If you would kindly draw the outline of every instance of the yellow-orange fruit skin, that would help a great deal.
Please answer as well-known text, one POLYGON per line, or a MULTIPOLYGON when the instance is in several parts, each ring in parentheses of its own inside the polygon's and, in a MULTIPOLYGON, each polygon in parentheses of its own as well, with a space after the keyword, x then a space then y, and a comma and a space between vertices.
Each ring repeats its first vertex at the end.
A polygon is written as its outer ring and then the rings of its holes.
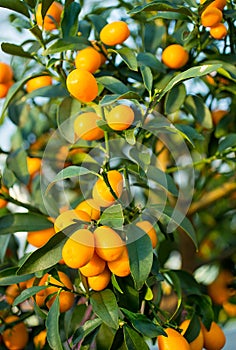
MULTIPOLYGON (((24 323, 20 322, 11 328, 4 330, 2 335, 3 341, 8 350, 23 350, 26 346, 28 342, 29 338, 28 332, 26 327, 24 323)), ((5 318, 4 322, 6 323, 10 323, 15 322, 19 320, 19 316, 12 315, 5 318)))
POLYGON ((94 231, 95 247, 96 252, 103 260, 108 261, 113 261, 118 259, 122 254, 125 248, 125 244, 117 233, 111 228, 107 226, 100 226, 94 231))
POLYGON ((171 328, 166 328, 165 331, 167 335, 167 337, 161 335, 157 337, 158 346, 159 350, 172 350, 176 349, 180 350, 191 350, 190 346, 186 339, 177 331, 171 328))
POLYGON ((225 334, 224 333, 217 323, 213 321, 211 325, 210 329, 208 332, 207 330, 203 324, 202 325, 202 329, 204 340, 204 347, 208 350, 221 350, 224 346, 226 342, 225 334))

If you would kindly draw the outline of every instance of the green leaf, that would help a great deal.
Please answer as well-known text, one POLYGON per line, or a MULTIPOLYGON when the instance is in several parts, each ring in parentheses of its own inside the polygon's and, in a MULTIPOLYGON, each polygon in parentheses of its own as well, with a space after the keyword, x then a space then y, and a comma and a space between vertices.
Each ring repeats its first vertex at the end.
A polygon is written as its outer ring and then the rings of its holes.
POLYGON ((167 174, 158 168, 155 167, 150 165, 147 170, 147 172, 146 174, 148 179, 150 179, 156 182, 160 187, 169 192, 173 195, 176 196, 178 196, 178 190, 172 178, 169 174, 167 174))
POLYGON ((127 347, 128 350, 141 350, 139 349, 145 350, 149 350, 149 348, 147 344, 144 340, 142 336, 130 327, 125 325, 124 328, 124 333, 125 343, 127 347))
POLYGON ((153 257, 153 253, 151 241, 148 235, 143 232, 140 228, 133 224, 128 226, 127 233, 127 245, 130 263, 131 274, 133 278, 135 285, 138 290, 141 289, 147 278, 151 270, 152 266, 153 257))
POLYGON ((86 175, 90 173, 94 173, 92 171, 84 167, 71 165, 73 166, 71 166, 67 167, 59 172, 55 177, 53 181, 51 182, 47 188, 46 193, 48 193, 48 192, 56 182, 64 180, 69 178, 83 176, 81 175, 86 175))
POLYGON ((166 222, 167 228, 168 233, 173 232, 176 228, 180 227, 191 239, 197 248, 197 240, 195 232, 193 227, 189 219, 186 217, 179 211, 175 208, 174 209, 170 207, 166 206, 163 211, 163 209, 162 205, 157 204, 153 204, 148 207, 148 208, 153 214, 157 216, 160 221, 164 220, 166 222))
POLYGON ((190 68, 187 70, 178 74, 172 79, 169 82, 161 92, 159 96, 158 101, 160 101, 163 96, 177 84, 182 81, 188 80, 189 79, 206 75, 214 71, 217 71, 221 66, 220 64, 216 64, 210 65, 206 65, 198 66, 190 68))
POLYGON ((22 282, 28 280, 33 277, 34 277, 34 274, 30 274, 19 276, 16 275, 18 268, 19 267, 12 267, 1 271, 0 274, 0 286, 5 286, 16 283, 22 282))
POLYGON ((4 52, 13 56, 17 56, 31 59, 35 59, 33 55, 29 52, 25 51, 22 47, 22 46, 10 43, 3 43, 2 42, 1 47, 4 52))
POLYGON ((200 286, 194 278, 192 274, 188 273, 187 271, 181 270, 174 270, 174 272, 178 277, 180 281, 181 285, 181 288, 185 294, 186 295, 194 294, 197 295, 201 295, 201 291, 200 286))
POLYGON ((16 180, 16 175, 15 177, 14 172, 6 167, 5 167, 3 171, 3 183, 9 188, 13 186, 15 184, 16 180))
POLYGON ((78 343, 88 335, 101 326, 102 322, 103 321, 99 318, 94 318, 96 319, 89 320, 85 322, 83 326, 79 327, 74 334, 73 337, 72 341, 75 346, 78 343))
POLYGON ((187 301, 188 305, 193 307, 193 308, 198 310, 198 314, 201 315, 201 320, 207 329, 209 330, 211 323, 214 319, 214 312, 212 306, 212 302, 210 297, 206 295, 197 295, 191 294, 193 295, 188 296, 187 301))
POLYGON ((134 71, 138 71, 138 64, 137 59, 134 53, 131 49, 127 47, 123 47, 123 48, 115 50, 114 49, 110 49, 109 51, 114 52, 119 55, 129 68, 130 69, 134 71))
POLYGON ((154 338, 158 336, 159 335, 165 335, 163 328, 152 322, 146 315, 134 313, 126 309, 122 308, 121 309, 121 310, 129 320, 135 329, 146 337, 150 338, 154 338))
POLYGON ((63 234, 62 232, 58 232, 42 247, 31 253, 24 263, 21 266, 17 272, 19 275, 33 273, 39 271, 44 270, 56 264, 62 257, 62 248, 64 244, 68 237, 63 234))
POLYGON ((140 95, 132 91, 128 91, 128 92, 120 94, 105 95, 100 102, 100 105, 103 106, 109 105, 112 104, 118 100, 123 99, 134 99, 139 100, 141 99, 140 95))
POLYGON ((174 319, 178 312, 182 303, 182 293, 180 281, 178 277, 175 273, 176 272, 172 271, 168 270, 170 271, 165 271, 165 273, 163 273, 164 277, 171 283, 176 293, 178 299, 175 311, 174 311, 169 319, 170 320, 174 319))
POLYGON ((11 236, 10 234, 8 235, 1 236, 0 234, 0 248, 1 246, 0 253, 0 260, 2 263, 5 257, 6 252, 8 245, 8 244, 10 240, 11 236))
POLYGON ((140 66, 143 66, 148 67, 154 70, 155 71, 164 73, 166 70, 165 66, 157 59, 155 55, 149 52, 144 52, 146 53, 139 53, 137 57, 138 62, 140 66))
POLYGON ((199 140, 202 141, 204 140, 204 136, 201 134, 194 128, 188 125, 180 124, 175 124, 175 128, 180 131, 184 138, 188 138, 186 139, 193 145, 191 146, 195 146, 195 140, 199 140))
POLYGON ((30 76, 28 76, 17 82, 13 84, 9 90, 4 102, 0 118, 0 125, 4 120, 5 112, 16 95, 22 88, 29 79, 44 75, 48 75, 48 73, 42 73, 42 72, 40 73, 33 74, 30 76))
POLYGON ((27 163, 26 159, 27 155, 25 151, 21 148, 20 148, 15 151, 9 154, 6 161, 8 168, 9 169, 13 172, 17 179, 24 183, 26 185, 28 184, 30 176, 28 172, 27 163))
POLYGON ((17 0, 0 0, 0 7, 6 8, 13 11, 20 13, 25 16, 29 18, 30 18, 30 15, 27 6, 23 1, 17 0))
POLYGON ((147 66, 140 65, 140 69, 142 76, 145 88, 150 92, 151 92, 153 84, 153 77, 151 69, 147 66))
POLYGON ((122 207, 120 204, 115 204, 110 207, 105 209, 102 214, 100 218, 100 222, 102 225, 106 225, 111 227, 114 228, 121 229, 123 225, 124 221, 124 219, 122 207))
POLYGON ((111 76, 103 76, 97 78, 98 83, 102 84, 105 88, 115 94, 119 94, 119 95, 127 93, 129 90, 127 86, 119 80, 118 79, 111 76))
POLYGON ((47 336, 47 340, 52 350, 63 350, 63 346, 61 342, 60 332, 59 323, 59 318, 60 314, 59 307, 59 295, 57 295, 54 302, 49 310, 48 315, 46 321, 47 336))
POLYGON ((89 19, 93 24, 97 33, 101 33, 100 32, 102 29, 107 23, 107 22, 103 17, 103 16, 96 14, 89 14, 88 17, 89 19))
POLYGON ((139 13, 143 11, 167 11, 181 13, 188 16, 192 16, 192 14, 191 10, 186 7, 174 5, 174 4, 167 1, 164 2, 160 0, 158 1, 153 1, 147 4, 139 6, 134 7, 129 13, 131 14, 135 14, 139 13))
POLYGON ((10 233, 23 232, 34 231, 43 230, 48 228, 53 227, 53 223, 46 218, 45 216, 34 213, 16 213, 12 214, 8 214, 4 216, 0 217, 0 235, 6 235, 10 233))
POLYGON ((236 146, 236 133, 230 133, 219 141, 218 151, 221 152, 227 149, 227 148, 231 148, 236 146))
POLYGON ((26 95, 27 100, 28 99, 38 97, 58 98, 61 97, 70 96, 67 90, 62 85, 58 84, 59 85, 51 85, 39 88, 26 95))
POLYGON ((53 44, 46 49, 43 53, 44 56, 51 55, 57 53, 63 52, 69 50, 79 50, 86 47, 90 45, 89 41, 85 38, 81 36, 82 37, 68 37, 61 39, 56 40, 53 44))
POLYGON ((180 13, 164 11, 160 12, 159 12, 155 15, 149 19, 149 21, 154 20, 158 18, 166 19, 171 20, 176 20, 189 21, 189 17, 180 13))
POLYGON ((158 25, 152 21, 148 23, 145 23, 144 41, 145 51, 144 56, 146 53, 150 53, 155 55, 157 48, 157 47, 161 46, 161 43, 164 35, 166 31, 165 27, 161 25, 158 25))
POLYGON ((168 92, 165 99, 165 103, 164 108, 165 108, 165 112, 167 115, 175 112, 180 109, 186 97, 186 89, 184 84, 179 84, 174 87, 168 92))
POLYGON ((74 120, 78 115, 79 110, 80 111, 81 107, 81 103, 77 100, 73 98, 69 97, 66 97, 61 103, 58 108, 57 117, 57 124, 61 135, 69 142, 73 143, 74 141, 74 130, 73 123, 74 125, 74 120))
POLYGON ((75 2, 71 2, 68 7, 67 5, 66 8, 65 6, 63 18, 61 24, 62 34, 64 38, 77 36, 79 25, 78 17, 81 9, 81 5, 75 2))
POLYGON ((32 296, 39 292, 39 291, 43 290, 47 288, 47 286, 34 286, 30 288, 28 288, 22 291, 20 295, 16 297, 14 301, 13 306, 16 306, 21 303, 28 299, 32 296))
POLYGON ((199 335, 201 328, 201 326, 199 318, 196 314, 194 314, 190 321, 189 325, 187 329, 184 334, 185 339, 190 343, 191 342, 199 335))
POLYGON ((195 118, 202 127, 206 129, 210 129, 213 127, 211 113, 209 109, 204 102, 201 97, 197 96, 188 95, 185 101, 185 107, 190 114, 195 118))
POLYGON ((115 295, 114 294, 111 290, 107 289, 104 290, 100 292, 96 292, 92 294, 90 299, 93 310, 102 321, 103 322, 107 325, 112 328, 117 329, 119 328, 118 319, 118 311, 119 311, 115 295))

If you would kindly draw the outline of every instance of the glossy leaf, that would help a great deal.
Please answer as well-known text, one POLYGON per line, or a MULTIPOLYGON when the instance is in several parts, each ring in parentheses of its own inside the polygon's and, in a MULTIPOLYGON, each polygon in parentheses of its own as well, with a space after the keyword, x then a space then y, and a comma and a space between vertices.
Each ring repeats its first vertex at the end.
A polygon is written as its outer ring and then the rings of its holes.
POLYGON ((153 258, 153 253, 152 248, 151 241, 148 235, 144 234, 143 231, 134 225, 129 225, 127 232, 127 246, 129 255, 131 274, 134 280, 135 285, 138 290, 142 287, 146 280, 151 270, 153 258))
POLYGON ((200 97, 196 96, 189 95, 186 99, 185 102, 185 107, 190 114, 194 117, 203 128, 207 129, 211 129, 213 125, 212 122, 211 112, 210 111, 206 105, 200 97))
POLYGON ((105 324, 112 328, 117 329, 119 328, 118 319, 118 307, 115 295, 114 294, 111 290, 107 289, 104 290, 100 292, 96 292, 91 295, 91 302, 93 309, 93 310, 100 318, 105 324))
POLYGON ((186 97, 186 89, 184 84, 180 84, 178 85, 177 85, 167 93, 165 100, 165 112, 167 115, 175 112, 180 109, 186 97))
POLYGON ((188 327, 184 334, 185 339, 190 343, 191 342, 198 336, 201 329, 201 326, 200 321, 197 315, 193 315, 193 317, 191 319, 188 327))
POLYGON ((17 179, 24 183, 25 185, 28 184, 30 176, 29 175, 28 171, 26 158, 27 156, 26 151, 21 148, 9 154, 6 161, 9 170, 13 171, 13 172, 17 179))
POLYGON ((57 295, 54 302, 49 310, 48 315, 46 321, 47 336, 47 340, 50 346, 53 350, 63 350, 63 346, 61 342, 60 332, 59 323, 59 318, 60 314, 59 307, 59 295, 57 295))
POLYGON ((28 9, 26 5, 23 1, 17 0, 0 0, 0 7, 6 8, 13 11, 20 13, 25 16, 29 18, 30 18, 30 15, 28 9))
POLYGON ((79 24, 78 22, 78 18, 81 8, 80 4, 79 4, 75 2, 71 2, 68 7, 67 5, 66 8, 65 6, 63 18, 61 24, 61 26, 63 37, 72 37, 77 35, 78 33, 79 24))
POLYGON ((207 64, 206 65, 198 66, 190 68, 187 70, 178 74, 173 78, 168 83, 161 92, 158 98, 158 101, 170 90, 177 84, 182 81, 184 81, 192 78, 199 77, 206 75, 214 71, 217 71, 221 66, 221 64, 215 64, 211 65, 207 64))
POLYGON ((69 178, 83 176, 81 175, 86 175, 90 173, 92 173, 92 171, 86 168, 79 166, 72 166, 74 165, 67 167, 59 172, 51 182, 48 187, 47 189, 47 193, 49 191, 56 182, 64 180, 69 178))
POLYGON ((24 263, 22 264, 17 273, 20 275, 24 274, 35 273, 33 272, 44 270, 56 264, 62 257, 62 248, 67 238, 62 232, 59 232, 51 238, 44 246, 31 253, 24 263))
POLYGON ((169 174, 167 174, 158 168, 157 168, 153 166, 149 166, 146 174, 148 179, 150 179, 156 182, 160 187, 169 192, 173 195, 176 196, 178 196, 178 190, 172 178, 169 174))
POLYGON ((110 207, 105 209, 102 214, 100 218, 100 222, 102 225, 106 225, 111 227, 114 228, 118 228, 116 229, 122 228, 123 222, 124 224, 124 219, 122 207, 120 204, 115 204, 117 205, 113 205, 110 207))
POLYGON ((231 148, 236 146, 236 133, 230 133, 232 134, 228 134, 227 136, 220 140, 219 144, 218 151, 221 152, 227 149, 227 148, 231 148))
POLYGON ((116 49, 118 50, 110 49, 111 52, 114 52, 120 56, 121 58, 131 70, 136 71, 138 70, 138 63, 136 57, 134 53, 131 49, 127 47, 122 47, 124 48, 116 49))
POLYGON ((33 55, 29 52, 24 50, 21 46, 15 44, 9 43, 2 43, 1 46, 2 50, 6 53, 11 55, 16 56, 32 59, 35 59, 33 55))
POLYGON ((124 326, 124 335, 125 343, 127 347, 128 350, 141 350, 139 349, 145 350, 149 350, 149 348, 147 344, 144 340, 142 336, 137 332, 130 327, 128 326, 124 326))
POLYGON ((16 297, 14 301, 13 306, 16 306, 21 303, 25 301, 30 298, 30 297, 43 290, 47 288, 47 286, 34 286, 30 288, 28 288, 22 291, 20 295, 16 297))
POLYGON ((115 94, 124 94, 128 92, 129 90, 127 86, 119 80, 118 79, 111 76, 105 76, 97 78, 97 81, 105 87, 106 89, 115 94))
POLYGON ((143 53, 139 53, 137 57, 138 62, 140 66, 143 66, 148 67, 155 71, 160 72, 165 72, 166 69, 164 65, 157 59, 155 55, 150 53, 151 52, 147 52, 143 53))
POLYGON ((100 103, 102 107, 103 106, 104 106, 112 104, 118 100, 123 99, 135 99, 140 100, 140 96, 136 93, 132 91, 130 91, 123 93, 119 94, 105 95, 102 99, 100 103))
POLYGON ((56 41, 43 52, 43 55, 51 55, 57 53, 63 52, 69 50, 78 50, 86 47, 89 45, 90 45, 88 40, 83 37, 66 37, 68 38, 59 39, 56 41))
POLYGON ((19 276, 16 275, 18 268, 19 267, 12 267, 1 271, 0 274, 0 286, 6 286, 12 284, 21 282, 26 281, 33 277, 34 275, 35 274, 30 274, 19 276))
POLYGON ((163 211, 163 207, 157 204, 158 205, 152 205, 147 209, 150 209, 158 218, 161 222, 163 220, 167 222, 168 232, 172 232, 179 227, 189 236, 197 248, 197 241, 196 234, 190 220, 175 208, 175 209, 166 206, 163 211))
POLYGON ((0 235, 6 235, 10 233, 23 232, 28 232, 30 226, 31 231, 36 231, 46 229, 54 226, 53 225, 52 222, 48 220, 45 216, 33 213, 16 213, 12 214, 8 214, 4 216, 0 217, 0 235))
POLYGON ((165 333, 162 327, 158 325, 153 322, 146 316, 142 314, 140 314, 134 313, 126 309, 122 308, 121 310, 125 315, 131 323, 134 328, 140 333, 149 338, 154 338, 158 336, 159 335, 165 335, 165 333))
POLYGON ((89 320, 84 323, 84 325, 83 325, 77 329, 74 335, 72 340, 73 344, 77 344, 78 343, 88 335, 94 331, 96 329, 102 324, 102 320, 99 318, 94 318, 96 319, 89 320))
POLYGON ((153 76, 151 70, 148 66, 144 66, 142 65, 141 64, 140 69, 142 76, 145 87, 149 92, 151 92, 153 84, 153 76))
POLYGON ((153 1, 147 4, 135 7, 135 8, 130 11, 130 14, 135 14, 139 13, 143 11, 170 11, 181 13, 190 16, 192 16, 192 14, 191 10, 185 7, 181 6, 174 5, 173 3, 166 1, 165 2, 158 0, 160 1, 153 1))

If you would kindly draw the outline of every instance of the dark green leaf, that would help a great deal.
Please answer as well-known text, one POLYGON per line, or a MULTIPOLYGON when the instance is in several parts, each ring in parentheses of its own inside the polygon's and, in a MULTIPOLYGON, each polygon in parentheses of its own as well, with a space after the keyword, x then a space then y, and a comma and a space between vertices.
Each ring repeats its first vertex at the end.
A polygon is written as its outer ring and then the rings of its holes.
POLYGON ((68 90, 63 87, 63 86, 59 84, 60 85, 52 85, 43 87, 35 90, 28 94, 27 94, 26 98, 44 97, 51 98, 57 98, 62 97, 69 96, 68 90))
POLYGON ((34 286, 30 288, 28 288, 22 291, 20 295, 16 297, 14 301, 13 306, 16 306, 21 303, 28 299, 32 296, 41 291, 47 288, 47 286, 34 286))
POLYGON ((119 328, 118 319, 118 307, 115 295, 114 294, 111 290, 107 289, 104 290, 100 292, 96 292, 91 295, 91 302, 93 309, 93 310, 100 318, 105 324, 112 328, 117 329, 119 328))
POLYGON ((212 306, 212 302, 210 297, 206 295, 197 295, 191 294, 193 295, 188 296, 187 301, 189 305, 195 307, 193 308, 197 310, 198 315, 200 315, 201 319, 201 320, 207 329, 209 330, 211 323, 214 319, 214 312, 212 306))
POLYGON ((83 176, 81 175, 86 175, 90 173, 92 173, 92 171, 86 168, 79 166, 69 166, 62 170, 56 175, 54 179, 49 185, 47 189, 47 193, 49 191, 56 182, 64 180, 69 178, 83 176))
POLYGON ((186 97, 186 89, 184 84, 181 84, 177 85, 167 93, 165 100, 165 112, 166 114, 170 114, 175 112, 180 109, 186 97))
POLYGON ((160 185, 164 190, 166 190, 175 196, 178 196, 178 190, 171 176, 170 176, 158 168, 157 168, 153 166, 149 166, 146 174, 148 179, 150 179, 154 181, 160 185))
POLYGON ((180 281, 178 277, 175 273, 176 272, 172 271, 169 270, 164 273, 163 274, 168 281, 169 282, 171 283, 177 295, 178 300, 177 303, 175 311, 172 314, 170 320, 174 319, 178 312, 180 308, 182 301, 182 293, 180 281))
POLYGON ((38 214, 32 213, 17 213, 13 214, 8 214, 4 216, 0 217, 0 235, 6 235, 10 233, 22 232, 35 231, 41 230, 49 228, 54 226, 53 225, 51 221, 50 221, 44 216, 38 214))
POLYGON ((107 23, 105 19, 104 20, 103 16, 95 14, 89 14, 88 17, 89 19, 93 24, 97 33, 101 33, 100 32, 102 29, 107 23))
POLYGON ((228 148, 231 148, 236 146, 236 133, 233 133, 229 134, 220 140, 219 144, 218 151, 221 152, 228 148))
POLYGON ((158 25, 152 21, 149 23, 145 23, 145 34, 144 39, 145 49, 146 53, 150 53, 155 55, 158 46, 159 47, 160 46, 164 35, 166 30, 164 26, 160 25, 158 25))
POLYGON ((139 100, 142 98, 137 93, 130 91, 128 91, 128 92, 120 94, 105 95, 102 99, 100 103, 101 106, 104 106, 112 104, 118 100, 123 99, 135 99, 139 100))
POLYGON ((106 225, 117 229, 122 228, 124 221, 124 219, 122 207, 120 204, 115 204, 117 205, 113 205, 110 207, 105 209, 102 214, 100 218, 100 222, 102 225, 106 225))
POLYGON ((150 21, 159 18, 171 20, 176 20, 189 21, 189 17, 180 13, 175 12, 161 11, 163 12, 159 12, 155 15, 149 19, 150 21))
POLYGON ((73 98, 69 97, 65 97, 59 106, 57 116, 57 124, 60 132, 63 137, 69 142, 73 143, 74 141, 74 130, 73 126, 74 120, 78 115, 79 112, 81 108, 81 103, 77 100, 73 98))
POLYGON ((182 134, 182 135, 186 135, 183 137, 188 139, 187 140, 194 146, 195 144, 195 140, 199 140, 202 141, 204 140, 204 136, 201 134, 194 128, 188 125, 178 124, 176 122, 175 127, 175 128, 179 130, 182 134))
POLYGON ((201 329, 201 326, 200 321, 197 315, 194 314, 190 321, 189 325, 187 329, 184 334, 184 336, 189 343, 193 341, 198 336, 201 329))
POLYGON ((178 277, 180 281, 182 290, 183 290, 186 295, 191 294, 200 295, 201 293, 200 287, 199 285, 192 275, 186 271, 182 270, 175 270, 174 272, 178 277))
POLYGON ((153 76, 151 70, 148 66, 144 66, 142 65, 141 64, 140 69, 142 76, 145 87, 149 92, 151 92, 153 84, 153 76))
POLYGON ((78 18, 81 8, 80 4, 79 4, 75 2, 71 2, 68 7, 67 5, 66 8, 65 6, 63 18, 61 24, 62 33, 64 38, 76 36, 78 33, 79 24, 78 22, 78 18))
POLYGON ((181 6, 174 5, 174 4, 167 1, 164 2, 160 0, 159 1, 157 0, 158 1, 153 1, 149 3, 144 5, 138 6, 132 9, 129 13, 131 14, 135 14, 139 13, 143 11, 167 11, 181 13, 188 16, 192 16, 192 14, 191 10, 185 7, 181 6))
POLYGON ((25 51, 21 46, 15 44, 9 43, 3 43, 2 42, 1 47, 4 52, 13 56, 17 56, 32 59, 34 59, 33 55, 29 52, 25 51))
POLYGON ((127 65, 131 70, 137 71, 138 69, 138 63, 136 57, 134 53, 131 49, 127 47, 123 47, 123 48, 115 50, 114 49, 110 49, 110 51, 114 52, 119 55, 122 59, 127 65))
POLYGON ((159 219, 161 221, 163 220, 167 222, 167 231, 168 233, 172 232, 179 227, 189 236, 197 248, 197 240, 195 232, 193 227, 191 223, 187 217, 186 217, 180 212, 175 208, 175 209, 166 206, 163 211, 163 207, 161 205, 157 204, 158 205, 151 205, 149 208, 159 219))
POLYGON ((86 321, 83 326, 79 327, 76 331, 74 335, 72 340, 74 345, 78 343, 88 335, 94 331, 96 329, 102 324, 102 320, 100 318, 96 318, 96 319, 86 321))
POLYGON ((168 83, 161 92, 159 96, 159 100, 170 90, 177 84, 182 81, 188 80, 189 79, 206 75, 214 71, 216 71, 222 66, 219 64, 214 64, 212 65, 206 65, 198 66, 190 68, 187 70, 178 74, 173 78, 168 83))
POLYGON ((12 267, 1 271, 0 274, 0 286, 5 286, 16 283, 22 282, 28 280, 34 276, 34 274, 31 274, 19 276, 16 275, 18 268, 19 267, 12 267))
POLYGON ((121 310, 129 320, 135 329, 146 337, 150 338, 154 338, 158 336, 159 335, 165 335, 163 328, 154 323, 146 316, 142 314, 140 314, 134 313, 126 309, 122 308, 121 310))
POLYGON ((15 183, 16 182, 16 178, 13 171, 11 170, 6 167, 5 166, 3 173, 3 182, 8 188, 12 187, 15 183))
POLYGON ((60 332, 59 323, 59 318, 60 314, 59 307, 59 295, 57 295, 55 300, 49 310, 48 315, 46 321, 47 336, 47 340, 52 350, 63 350, 63 346, 61 342, 60 332))
POLYGON ((44 270, 56 264, 62 257, 62 248, 67 238, 62 232, 59 232, 51 238, 44 246, 38 249, 29 255, 29 256, 19 269, 17 273, 20 275, 30 273, 35 273, 33 272, 44 270))
POLYGON ((26 185, 28 184, 30 176, 28 172, 27 163, 26 158, 27 160, 27 155, 25 151, 21 148, 9 154, 6 161, 8 168, 13 172, 17 179, 24 183, 26 185))
POLYGON ((213 125, 212 122, 211 112, 210 111, 202 99, 198 96, 196 96, 188 95, 185 101, 185 107, 190 114, 194 117, 203 128, 207 129, 211 129, 213 125))
POLYGON ((118 79, 111 76, 102 76, 104 77, 99 77, 98 76, 97 81, 101 84, 108 90, 115 94, 119 94, 119 95, 127 93, 129 90, 127 86, 119 80, 118 79))
POLYGON ((13 11, 20 13, 25 16, 29 18, 30 18, 30 13, 29 15, 28 9, 26 5, 23 1, 17 0, 0 0, 0 7, 6 8, 13 11))
POLYGON ((143 53, 139 53, 137 57, 138 62, 140 66, 145 66, 150 68, 158 72, 162 72, 164 73, 166 69, 164 65, 157 59, 155 55, 150 53, 151 52, 147 52, 143 53))
POLYGON ((142 336, 141 336, 134 330, 130 327, 126 326, 124 326, 124 333, 125 343, 127 347, 128 350, 141 350, 139 349, 145 350, 149 350, 149 348, 147 344, 144 340, 142 336))
POLYGON ((66 37, 68 38, 59 39, 56 41, 49 47, 43 52, 43 55, 51 55, 57 53, 63 52, 69 50, 79 50, 86 47, 90 45, 89 41, 86 38, 82 37, 66 37))
POLYGON ((1 236, 0 234, 0 248, 1 246, 0 253, 0 261, 3 262, 5 255, 11 235, 10 234, 8 235, 3 235, 1 236))
POLYGON ((134 280, 135 285, 138 290, 142 287, 146 280, 151 270, 153 258, 153 253, 151 241, 148 235, 144 234, 143 230, 142 230, 135 225, 129 225, 127 231, 127 246, 129 255, 131 274, 134 280))

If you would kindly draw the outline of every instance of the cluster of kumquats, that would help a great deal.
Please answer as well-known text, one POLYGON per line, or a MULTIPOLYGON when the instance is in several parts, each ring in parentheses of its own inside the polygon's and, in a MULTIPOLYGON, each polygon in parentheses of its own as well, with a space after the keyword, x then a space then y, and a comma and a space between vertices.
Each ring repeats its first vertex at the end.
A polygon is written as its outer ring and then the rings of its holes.
MULTIPOLYGON (((201 24, 205 27, 210 28, 210 34, 214 39, 219 40, 224 38, 227 34, 227 29, 224 23, 222 23, 223 18, 223 14, 222 12, 224 8, 226 5, 226 0, 214 0, 214 1, 210 3, 202 13, 201 16, 201 24)), ((206 0, 201 0, 201 2, 203 5, 206 0)))

